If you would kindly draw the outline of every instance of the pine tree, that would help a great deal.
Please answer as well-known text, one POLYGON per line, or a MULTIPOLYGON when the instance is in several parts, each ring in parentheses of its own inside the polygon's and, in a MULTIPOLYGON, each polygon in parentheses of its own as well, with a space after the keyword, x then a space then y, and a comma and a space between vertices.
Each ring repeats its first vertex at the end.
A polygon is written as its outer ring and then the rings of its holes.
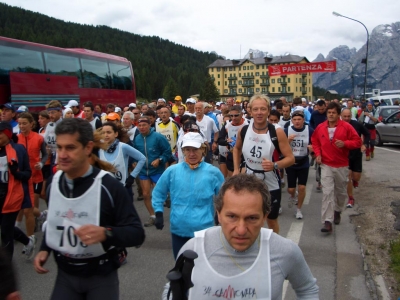
POLYGON ((166 86, 164 87, 163 94, 163 98, 167 100, 167 101, 171 101, 173 100, 175 96, 179 94, 177 85, 175 81, 171 76, 168 81, 166 86))
POLYGON ((214 79, 207 73, 206 79, 200 94, 200 98, 203 100, 210 101, 216 101, 220 99, 219 91, 218 90, 214 82, 214 79))

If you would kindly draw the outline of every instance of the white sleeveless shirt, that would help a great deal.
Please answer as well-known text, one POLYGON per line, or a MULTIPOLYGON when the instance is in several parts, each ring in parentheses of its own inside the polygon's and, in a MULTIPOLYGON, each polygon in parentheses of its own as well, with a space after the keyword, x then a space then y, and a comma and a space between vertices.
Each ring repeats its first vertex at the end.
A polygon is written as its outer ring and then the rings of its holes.
POLYGON ((296 136, 291 143, 291 145, 292 151, 295 157, 304 157, 308 155, 308 149, 307 147, 309 143, 309 130, 308 125, 305 125, 305 129, 304 130, 300 132, 293 130, 292 126, 289 126, 288 131, 288 136, 295 134, 296 136))
POLYGON ((107 160, 104 154, 105 151, 102 149, 99 150, 99 156, 101 160, 105 161, 110 163, 115 167, 116 171, 114 174, 115 178, 123 184, 125 184, 127 176, 127 166, 125 165, 125 161, 123 155, 121 141, 118 146, 118 154, 115 160, 111 161, 107 160))
POLYGON ((75 198, 68 198, 63 195, 59 188, 59 180, 63 171, 59 171, 54 175, 51 187, 46 230, 46 242, 49 247, 59 252, 65 256, 76 259, 86 259, 100 256, 106 253, 103 248, 101 242, 90 246, 84 244, 74 233, 74 230, 79 228, 83 225, 89 224, 100 225, 101 188, 102 184, 102 177, 108 172, 101 170, 88 190, 82 196, 75 198))
MULTIPOLYGON (((275 148, 271 140, 270 134, 269 130, 266 134, 257 134, 253 129, 253 120, 251 120, 246 133, 245 138, 243 141, 242 153, 244 157, 246 165, 246 174, 253 174, 257 177, 263 180, 267 185, 270 191, 276 190, 280 189, 279 183, 279 179, 274 171, 260 173, 258 172, 254 172, 254 170, 259 171, 263 171, 262 165, 262 158, 272 161, 273 151, 274 153, 275 148)), ((278 124, 274 124, 275 128, 280 128, 278 124)))
POLYGON ((194 286, 189 291, 189 300, 200 300, 221 298, 224 299, 246 299, 271 300, 271 277, 270 254, 269 241, 272 230, 263 228, 260 232, 260 247, 258 255, 251 267, 243 272, 234 276, 224 276, 215 271, 208 261, 205 253, 204 240, 205 233, 208 229, 201 231, 195 232, 194 245, 194 251, 198 254, 192 274, 192 279, 194 286))

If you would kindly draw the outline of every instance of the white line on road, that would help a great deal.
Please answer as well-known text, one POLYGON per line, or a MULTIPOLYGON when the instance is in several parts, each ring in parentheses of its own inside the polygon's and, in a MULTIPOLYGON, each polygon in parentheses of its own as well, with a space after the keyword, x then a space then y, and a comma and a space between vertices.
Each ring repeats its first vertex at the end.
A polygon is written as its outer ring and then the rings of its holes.
POLYGON ((397 151, 389 149, 379 147, 375 147, 375 149, 384 150, 391 152, 398 153, 400 154, 400 151, 397 151))
MULTIPOLYGON (((298 245, 301 236, 303 225, 304 224, 303 220, 297 220, 292 223, 288 233, 286 237, 287 238, 291 240, 298 245)), ((285 280, 284 282, 282 294, 282 299, 285 299, 286 291, 287 293, 288 284, 288 280, 285 280)))
POLYGON ((311 194, 313 190, 314 185, 312 184, 308 184, 306 187, 306 195, 304 200, 303 205, 308 205, 310 200, 311 194))

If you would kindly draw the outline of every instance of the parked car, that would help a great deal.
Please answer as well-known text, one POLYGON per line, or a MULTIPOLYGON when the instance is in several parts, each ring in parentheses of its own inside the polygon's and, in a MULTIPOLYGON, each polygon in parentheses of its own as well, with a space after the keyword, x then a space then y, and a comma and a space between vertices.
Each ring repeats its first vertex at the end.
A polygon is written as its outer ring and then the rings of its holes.
POLYGON ((394 94, 392 95, 388 95, 372 97, 367 100, 369 101, 373 101, 376 107, 377 106, 381 103, 382 99, 386 105, 395 105, 396 101, 399 102, 400 102, 400 95, 398 94, 394 94))
POLYGON ((378 120, 381 122, 396 111, 400 110, 400 106, 378 106, 376 109, 374 117, 379 119, 378 120))
POLYGON ((378 146, 382 146, 384 142, 385 143, 400 143, 400 110, 396 111, 376 125, 376 129, 377 133, 376 138, 376 145, 378 146))

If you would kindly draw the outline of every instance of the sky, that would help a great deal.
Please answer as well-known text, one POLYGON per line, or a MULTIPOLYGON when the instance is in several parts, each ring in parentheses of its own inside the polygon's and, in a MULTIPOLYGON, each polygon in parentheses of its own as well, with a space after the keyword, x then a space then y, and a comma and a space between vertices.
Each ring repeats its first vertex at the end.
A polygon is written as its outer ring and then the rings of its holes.
POLYGON ((301 1, 297 0, 196 0, 149 0, 145 1, 131 0, 70 0, 66 1, 52 0, 0 0, 4 3, 44 14, 61 20, 89 25, 103 25, 146 36, 158 36, 164 39, 202 51, 209 52, 214 51, 228 59, 240 59, 251 49, 261 50, 273 55, 282 55, 287 53, 305 56, 312 62, 320 52, 325 56, 334 48, 340 45, 345 45, 358 50, 365 44, 367 37, 365 28, 359 23, 332 15, 333 11, 360 21, 365 24, 371 35, 372 29, 381 24, 389 24, 400 21, 400 0, 305 0, 301 1))

